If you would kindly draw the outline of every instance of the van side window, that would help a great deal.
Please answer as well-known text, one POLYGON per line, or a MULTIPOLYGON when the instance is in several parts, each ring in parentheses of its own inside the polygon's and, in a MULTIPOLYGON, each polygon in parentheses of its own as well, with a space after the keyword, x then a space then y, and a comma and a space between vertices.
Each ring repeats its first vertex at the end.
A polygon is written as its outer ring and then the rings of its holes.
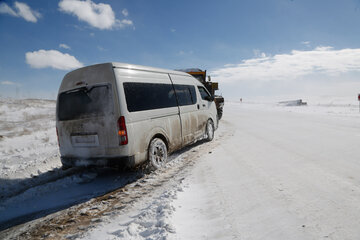
POLYGON ((175 90, 179 105, 182 106, 187 105, 191 105, 196 103, 196 96, 195 87, 191 85, 174 85, 175 90))
POLYGON ((68 120, 72 120, 90 117, 95 116, 103 116, 111 114, 113 111, 113 104, 111 90, 111 85, 101 85, 103 86, 84 87, 69 91, 61 93, 58 98, 58 110, 57 114, 60 121, 68 120))
POLYGON ((202 99, 205 100, 207 100, 210 95, 204 87, 198 86, 199 91, 202 99))
POLYGON ((177 105, 176 99, 173 88, 171 84, 164 84, 146 83, 128 82, 123 83, 127 105, 128 111, 131 112, 148 110, 155 109, 171 107, 176 107, 177 105))

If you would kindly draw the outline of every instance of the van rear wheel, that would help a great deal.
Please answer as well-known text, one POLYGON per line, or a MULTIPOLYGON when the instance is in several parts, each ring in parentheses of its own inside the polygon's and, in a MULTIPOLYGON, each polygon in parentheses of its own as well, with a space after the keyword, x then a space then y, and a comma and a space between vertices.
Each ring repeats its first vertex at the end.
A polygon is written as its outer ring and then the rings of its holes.
POLYGON ((212 121, 212 120, 209 119, 207 122, 205 133, 205 139, 208 141, 212 141, 214 137, 214 125, 212 121))
POLYGON ((162 139, 158 138, 154 138, 150 143, 148 154, 149 161, 150 167, 154 169, 158 169, 162 167, 166 164, 167 160, 167 149, 166 145, 162 139))

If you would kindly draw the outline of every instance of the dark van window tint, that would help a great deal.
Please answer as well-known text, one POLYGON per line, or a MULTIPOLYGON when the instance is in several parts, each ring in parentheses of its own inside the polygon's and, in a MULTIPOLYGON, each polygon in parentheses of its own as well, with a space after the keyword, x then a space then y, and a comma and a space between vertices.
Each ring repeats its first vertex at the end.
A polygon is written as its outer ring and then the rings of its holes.
POLYGON ((172 107, 178 106, 177 105, 176 99, 173 88, 171 84, 163 84, 145 83, 141 83, 127 82, 123 83, 127 105, 128 111, 130 112, 147 110, 163 108, 172 107))
POLYGON ((180 106, 187 105, 191 105, 196 103, 196 96, 195 87, 190 85, 174 85, 176 91, 176 95, 178 99, 178 102, 180 106))
POLYGON ((201 97, 203 100, 207 100, 208 97, 210 97, 209 93, 205 90, 206 89, 202 87, 198 87, 201 97))
POLYGON ((66 92, 60 94, 58 98, 58 120, 71 120, 89 117, 94 116, 103 116, 112 112, 113 110, 113 106, 111 94, 111 89, 109 85, 103 86, 86 87, 66 92))

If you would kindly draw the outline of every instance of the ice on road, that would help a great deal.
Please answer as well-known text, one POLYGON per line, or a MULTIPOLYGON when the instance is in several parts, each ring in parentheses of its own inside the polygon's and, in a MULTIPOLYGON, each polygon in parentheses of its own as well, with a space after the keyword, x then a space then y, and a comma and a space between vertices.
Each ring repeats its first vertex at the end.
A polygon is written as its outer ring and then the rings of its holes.
POLYGON ((184 191, 178 193, 177 198, 173 203, 175 209, 172 221, 176 229, 175 239, 360 239, 360 114, 316 114, 300 108, 269 108, 227 103, 222 126, 233 129, 233 136, 227 138, 209 154, 204 155, 184 182, 185 186, 184 191))

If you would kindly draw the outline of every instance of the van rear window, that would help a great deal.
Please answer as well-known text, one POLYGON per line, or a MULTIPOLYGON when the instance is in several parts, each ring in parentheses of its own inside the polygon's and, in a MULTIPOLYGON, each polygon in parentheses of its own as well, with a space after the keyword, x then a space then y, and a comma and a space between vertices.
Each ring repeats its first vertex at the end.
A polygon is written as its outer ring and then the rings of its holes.
POLYGON ((103 116, 109 114, 113 111, 113 104, 111 94, 111 89, 110 85, 103 85, 101 86, 85 87, 70 91, 66 92, 60 94, 58 98, 58 108, 57 112, 59 120, 73 120, 77 119, 90 117, 95 116, 103 116))
POLYGON ((155 109, 171 107, 176 107, 177 105, 176 99, 173 88, 171 84, 166 84, 144 83, 127 82, 123 83, 127 105, 128 111, 131 112, 148 110, 155 109))

